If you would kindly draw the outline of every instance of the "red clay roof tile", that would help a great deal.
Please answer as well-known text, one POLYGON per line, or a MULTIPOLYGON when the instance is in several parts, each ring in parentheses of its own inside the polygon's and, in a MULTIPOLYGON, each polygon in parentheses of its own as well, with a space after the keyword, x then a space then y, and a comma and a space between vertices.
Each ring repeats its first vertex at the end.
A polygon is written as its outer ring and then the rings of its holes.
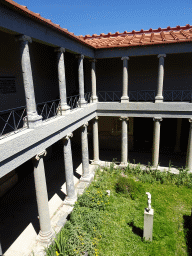
POLYGON ((101 33, 100 35, 94 34, 92 36, 88 35, 82 36, 75 36, 74 33, 70 32, 65 28, 61 28, 59 24, 54 24, 51 20, 43 18, 39 13, 35 13, 31 11, 25 6, 20 5, 12 0, 2 0, 1 2, 29 17, 50 26, 55 29, 78 41, 96 49, 103 48, 128 47, 145 45, 162 44, 181 42, 187 42, 192 41, 192 27, 188 24, 182 27, 178 25, 176 27, 172 28, 169 26, 163 29, 162 28, 145 30, 141 29, 140 31, 131 30, 133 31, 131 32, 124 31, 123 33, 118 32, 114 33, 109 32, 108 34, 101 33))

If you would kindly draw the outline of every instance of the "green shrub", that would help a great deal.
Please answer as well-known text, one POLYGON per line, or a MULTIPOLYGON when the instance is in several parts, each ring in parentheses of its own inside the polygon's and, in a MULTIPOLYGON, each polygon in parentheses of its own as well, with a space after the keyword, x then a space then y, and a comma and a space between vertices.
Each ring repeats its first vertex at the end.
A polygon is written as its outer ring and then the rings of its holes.
POLYGON ((129 178, 123 177, 120 176, 115 186, 115 189, 117 193, 121 193, 123 194, 132 197, 130 198, 134 200, 140 195, 138 194, 144 193, 144 190, 142 185, 141 182, 137 182, 134 180, 129 178))

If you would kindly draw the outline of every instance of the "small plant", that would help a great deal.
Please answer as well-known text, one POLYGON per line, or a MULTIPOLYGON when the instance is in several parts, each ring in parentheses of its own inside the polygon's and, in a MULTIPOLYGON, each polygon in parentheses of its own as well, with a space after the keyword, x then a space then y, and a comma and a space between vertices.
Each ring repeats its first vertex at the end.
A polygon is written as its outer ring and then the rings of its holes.
POLYGON ((120 176, 115 186, 115 189, 117 193, 122 193, 122 194, 130 196, 133 200, 137 198, 140 193, 144 193, 144 191, 141 183, 139 183, 132 179, 120 176))

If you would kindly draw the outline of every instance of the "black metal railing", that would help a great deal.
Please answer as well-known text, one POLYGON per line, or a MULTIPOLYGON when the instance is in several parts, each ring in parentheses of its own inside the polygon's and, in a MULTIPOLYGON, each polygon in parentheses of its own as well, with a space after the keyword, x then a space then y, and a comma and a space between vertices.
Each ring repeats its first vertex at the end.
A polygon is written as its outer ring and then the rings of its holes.
MULTIPOLYGON (((164 101, 176 101, 183 101, 192 102, 192 91, 190 90, 164 90, 163 93, 164 101)), ((155 90, 143 90, 139 91, 129 91, 129 101, 133 101, 138 102, 142 101, 147 102, 153 102, 155 101, 155 97, 156 95, 155 90)), ((118 103, 121 99, 122 93, 121 91, 99 91, 98 94, 98 98, 100 102, 107 102, 114 101, 112 102, 118 101, 118 103)))
POLYGON ((87 103, 87 104, 91 102, 92 93, 90 92, 88 92, 84 94, 85 100, 87 103))
POLYGON ((76 108, 80 107, 80 105, 79 101, 80 95, 76 95, 68 97, 67 98, 67 103, 69 107, 70 105, 70 108, 71 110, 76 108))
POLYGON ((13 132, 14 133, 19 130, 23 128, 27 128, 28 126, 26 119, 24 122, 24 119, 26 115, 26 106, 23 106, 21 107, 10 109, 4 111, 0 111, 0 136, 1 138, 8 134, 13 132))
POLYGON ((120 100, 122 95, 121 91, 99 91, 98 94, 98 100, 101 102, 105 102, 114 101, 112 102, 116 101, 119 102, 120 100))
POLYGON ((129 100, 132 101, 154 101, 155 99, 155 90, 142 90, 140 91, 129 91, 129 100))
POLYGON ((46 101, 48 102, 38 103, 37 105, 37 109, 38 115, 42 116, 42 120, 46 120, 50 118, 54 117, 60 114, 60 99, 56 99, 58 100, 46 101))
POLYGON ((191 102, 192 95, 192 91, 190 90, 164 90, 164 94, 163 92, 164 97, 164 101, 186 101, 191 102))

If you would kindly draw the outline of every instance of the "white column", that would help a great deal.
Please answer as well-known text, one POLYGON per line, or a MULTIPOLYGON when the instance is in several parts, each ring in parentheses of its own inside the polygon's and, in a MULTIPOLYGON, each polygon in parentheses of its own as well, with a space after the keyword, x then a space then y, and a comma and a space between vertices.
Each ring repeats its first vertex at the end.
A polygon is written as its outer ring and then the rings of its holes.
POLYGON ((98 102, 98 98, 96 92, 96 69, 95 67, 96 59, 92 59, 94 60, 91 60, 92 64, 91 74, 92 84, 92 102, 95 103, 93 102, 98 102))
POLYGON ((159 161, 159 156, 160 140, 160 123, 162 120, 162 118, 160 117, 157 117, 153 118, 154 123, 153 138, 153 142, 152 159, 152 166, 157 167, 158 167, 159 161))
POLYGON ((31 44, 32 40, 31 37, 25 35, 21 35, 23 36, 16 37, 16 41, 19 41, 20 43, 21 64, 22 70, 24 87, 27 111, 27 116, 29 128, 33 128, 42 124, 42 116, 38 115, 36 106, 34 88, 33 82, 33 78, 30 58, 29 47, 28 43, 30 42, 31 44))
POLYGON ((66 204, 73 205, 77 199, 77 196, 75 190, 74 182, 73 167, 72 155, 71 146, 71 142, 70 138, 74 135, 71 133, 69 134, 63 138, 64 150, 64 156, 65 170, 66 184, 67 196, 65 200, 64 199, 64 204, 66 204))
POLYGON ((127 165, 128 161, 128 122, 129 118, 125 117, 120 117, 120 119, 122 122, 122 134, 121 151, 121 165, 127 165))
POLYGON ((67 104, 66 84, 65 70, 64 55, 65 49, 61 47, 62 48, 55 49, 56 53, 57 51, 57 56, 58 74, 59 85, 60 97, 60 110, 62 115, 64 115, 68 112, 70 111, 70 107, 67 104))
POLYGON ((166 56, 166 54, 160 54, 157 56, 159 59, 158 75, 157 86, 157 94, 155 98, 155 102, 158 103, 164 102, 163 101, 163 88, 164 72, 164 59, 166 56))
POLYGON ((85 101, 84 94, 84 76, 83 63, 84 55, 80 55, 79 57, 78 55, 78 72, 79 86, 80 102, 81 107, 83 107, 87 102, 85 101))
POLYGON ((93 164, 98 164, 100 162, 99 157, 99 143, 98 128, 98 117, 96 116, 93 120, 93 160, 94 160, 93 164))
POLYGON ((177 118, 177 122, 176 133, 176 141, 175 145, 174 152, 181 152, 180 148, 181 136, 182 119, 183 118, 177 118))
POLYGON ((37 154, 33 160, 34 168, 34 176, 36 195, 37 202, 39 217, 40 227, 40 231, 37 239, 43 242, 49 242, 53 234, 51 227, 50 219, 48 202, 48 198, 46 182, 44 166, 43 160, 43 156, 47 155, 45 150, 39 154, 37 154))
POLYGON ((187 150, 186 165, 186 169, 187 167, 189 171, 192 172, 192 118, 189 119, 190 125, 189 131, 188 144, 187 150))
POLYGON ((88 141, 87 130, 88 122, 81 127, 81 136, 82 152, 82 175, 81 180, 84 181, 90 182, 93 177, 89 170, 89 156, 88 145, 88 141))
POLYGON ((122 57, 121 60, 123 60, 123 81, 122 85, 123 85, 122 91, 123 93, 121 99, 121 103, 125 103, 129 102, 128 91, 128 63, 129 57, 122 57))

